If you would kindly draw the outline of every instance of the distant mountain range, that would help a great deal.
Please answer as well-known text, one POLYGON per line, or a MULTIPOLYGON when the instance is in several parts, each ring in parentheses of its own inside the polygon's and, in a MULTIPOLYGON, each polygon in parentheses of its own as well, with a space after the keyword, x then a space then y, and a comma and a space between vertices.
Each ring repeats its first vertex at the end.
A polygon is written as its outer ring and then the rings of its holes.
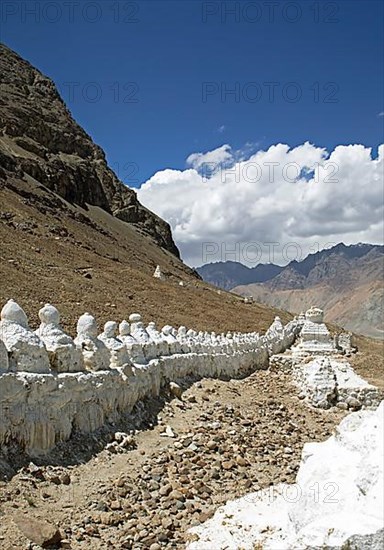
POLYGON ((280 273, 284 268, 274 264, 260 264, 253 268, 250 268, 238 262, 226 261, 206 264, 195 269, 205 281, 225 290, 230 290, 236 286, 269 281, 280 273))
POLYGON ((347 246, 341 243, 333 247, 310 255, 301 262, 293 261, 284 267, 271 264, 261 264, 251 269, 238 262, 222 262, 207 264, 197 269, 204 280, 221 288, 246 296, 253 296, 257 301, 296 313, 306 309, 312 305, 317 305, 324 308, 327 320, 359 333, 378 338, 384 338, 384 247, 379 245, 361 244, 347 246))

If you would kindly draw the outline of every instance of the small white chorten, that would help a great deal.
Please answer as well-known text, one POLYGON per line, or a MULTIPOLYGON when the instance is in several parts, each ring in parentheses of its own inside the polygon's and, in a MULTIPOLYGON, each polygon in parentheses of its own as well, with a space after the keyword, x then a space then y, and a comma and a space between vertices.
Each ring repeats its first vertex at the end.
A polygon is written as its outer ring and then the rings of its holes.
POLYGON ((294 352, 298 353, 302 352, 312 354, 321 353, 319 354, 335 353, 335 348, 328 330, 323 320, 323 310, 316 307, 311 307, 306 313, 304 322, 300 334, 299 344, 293 348, 294 352))
POLYGON ((165 280, 165 275, 163 274, 159 265, 158 264, 154 272, 153 277, 161 280, 165 280))
POLYGON ((108 321, 104 326, 104 331, 97 338, 103 342, 110 352, 110 368, 124 368, 130 366, 130 361, 126 345, 120 340, 116 337, 118 325, 115 321, 108 321))
POLYGON ((110 360, 110 352, 103 342, 97 338, 98 329, 96 319, 90 314, 85 312, 79 319, 77 325, 77 336, 74 341, 77 348, 82 352, 86 369, 92 371, 109 370, 110 360))
POLYGON ((58 310, 50 304, 46 304, 39 312, 39 316, 41 323, 39 327, 35 332, 41 339, 44 343, 48 352, 49 357, 52 368, 57 372, 76 372, 84 370, 84 364, 82 354, 76 347, 73 339, 64 332, 60 325, 60 315, 58 310))
POLYGON ((43 342, 28 326, 28 319, 23 309, 13 300, 9 300, 5 305, 1 312, 0 331, 1 337, 9 354, 9 371, 37 373, 42 374, 51 372, 49 360, 47 352, 43 342))

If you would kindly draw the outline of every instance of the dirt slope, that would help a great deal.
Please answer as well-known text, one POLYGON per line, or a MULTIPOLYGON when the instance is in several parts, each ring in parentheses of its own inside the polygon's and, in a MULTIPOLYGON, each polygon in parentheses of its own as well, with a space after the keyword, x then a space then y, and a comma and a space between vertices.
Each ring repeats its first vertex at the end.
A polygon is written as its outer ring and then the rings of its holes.
MULTIPOLYGON (((91 207, 87 210, 71 205, 29 177, 27 181, 15 180, 0 184, 0 304, 12 297, 24 307, 34 327, 38 322, 37 313, 42 304, 50 302, 57 306, 62 314, 64 327, 74 334, 78 317, 85 311, 93 313, 101 324, 112 319, 121 320, 133 312, 140 312, 147 323, 153 319, 160 327, 165 324, 184 325, 197 330, 214 330, 218 332, 230 330, 265 330, 278 312, 265 306, 243 304, 241 298, 213 288, 196 278, 194 272, 138 228, 125 223, 98 207, 91 207), (152 278, 157 263, 167 277, 166 282, 152 278), (178 285, 181 280, 185 286, 178 285)), ((290 315, 280 313, 285 321, 290 315)))

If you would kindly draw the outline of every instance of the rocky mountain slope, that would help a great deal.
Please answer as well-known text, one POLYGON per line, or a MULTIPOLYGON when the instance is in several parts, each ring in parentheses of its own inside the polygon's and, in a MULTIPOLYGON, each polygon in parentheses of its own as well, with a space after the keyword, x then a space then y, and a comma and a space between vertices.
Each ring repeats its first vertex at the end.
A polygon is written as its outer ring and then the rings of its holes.
POLYGON ((142 231, 153 238, 158 244, 178 257, 179 253, 173 241, 169 225, 140 204, 134 191, 121 183, 111 169, 107 165, 104 152, 74 120, 57 91, 53 82, 4 45, 0 45, 0 125, 2 129, 0 137, 0 164, 3 168, 0 178, 29 176, 57 194, 69 202, 83 207, 87 204, 98 206, 122 220, 134 224, 142 231))
POLYGON ((251 295, 258 301, 296 313, 306 309, 315 303, 325 310, 326 320, 343 326, 349 330, 377 338, 384 338, 384 246, 364 245, 347 246, 340 244, 333 248, 308 257, 302 262, 292 262, 275 277, 267 282, 236 286, 233 291, 243 295, 251 295))
MULTIPOLYGON (((199 279, 196 273, 180 261, 168 224, 138 203, 135 192, 122 184, 107 165, 103 152, 73 119, 57 92, 53 83, 7 47, 0 45, 0 279, 0 304, 13 297, 26 310, 32 324, 37 324, 36 314, 42 304, 52 301, 60 310, 64 327, 73 334, 78 317, 87 310, 95 315, 100 325, 110 319, 120 320, 136 310, 142 314, 145 322, 155 320, 161 327, 165 324, 186 325, 197 330, 265 330, 278 312, 264 305, 245 305, 240 298, 213 288, 199 279), (160 265, 167 279, 163 281, 152 278, 156 265, 160 265)), ((290 315, 281 314, 285 321, 290 315)))

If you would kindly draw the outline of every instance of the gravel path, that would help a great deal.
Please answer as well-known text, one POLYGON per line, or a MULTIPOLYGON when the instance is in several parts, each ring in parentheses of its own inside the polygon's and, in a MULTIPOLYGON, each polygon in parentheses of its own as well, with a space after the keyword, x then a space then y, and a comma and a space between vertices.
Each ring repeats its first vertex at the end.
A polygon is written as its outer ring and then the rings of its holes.
MULTIPOLYGON (((259 370, 247 379, 226 381, 205 380, 194 383, 184 392, 181 400, 164 395, 160 400, 147 403, 148 411, 142 423, 146 428, 137 431, 130 442, 134 449, 110 446, 88 457, 96 447, 102 448, 108 440, 108 434, 100 433, 100 439, 81 439, 61 450, 62 463, 73 461, 76 465, 24 467, 7 483, 0 483, 0 547, 5 550, 38 548, 20 533, 29 527, 29 518, 48 520, 58 527, 64 542, 52 548, 91 549, 182 549, 188 536, 187 529, 209 518, 218 506, 230 499, 281 482, 294 482, 304 442, 326 439, 345 413, 338 410, 325 411, 310 409, 298 397, 288 374, 259 370)), ((115 428, 128 430, 134 426, 127 424, 115 428)), ((39 532, 39 524, 31 526, 39 532)))

